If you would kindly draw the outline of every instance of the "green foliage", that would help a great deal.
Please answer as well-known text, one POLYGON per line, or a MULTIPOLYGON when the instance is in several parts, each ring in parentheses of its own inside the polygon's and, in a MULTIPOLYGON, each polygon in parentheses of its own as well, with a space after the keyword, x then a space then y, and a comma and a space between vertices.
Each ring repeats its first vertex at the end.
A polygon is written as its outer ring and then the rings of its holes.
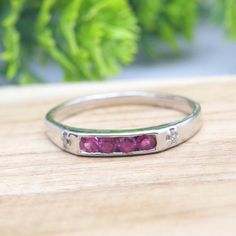
POLYGON ((225 23, 227 28, 229 32, 230 37, 236 39, 236 0, 227 0, 226 3, 226 10, 225 23))
MULTIPOLYGON (((131 62, 136 51, 137 40, 138 36, 138 29, 135 18, 128 3, 124 0, 41 0, 34 1, 26 0, 11 0, 9 5, 7 0, 2 7, 9 10, 2 22, 2 37, 4 50, 2 59, 6 62, 6 77, 10 79, 17 78, 19 82, 27 83, 34 73, 30 65, 31 61, 49 59, 53 59, 64 70, 65 80, 87 80, 100 79, 117 72, 120 68, 122 64, 126 64, 131 62)), ((38 78, 35 75, 32 82, 38 78)))
POLYGON ((206 16, 207 14, 212 16, 214 22, 220 24, 224 24, 226 28, 228 37, 236 40, 236 0, 200 0, 200 4, 203 9, 204 9, 205 13, 206 16))
POLYGON ((64 73, 65 81, 94 80, 102 79, 119 71, 123 65, 128 64, 132 61, 137 50, 137 43, 142 46, 150 57, 155 58, 157 54, 162 55, 160 49, 164 47, 173 52, 180 50, 180 41, 192 39, 198 15, 204 12, 205 17, 213 14, 218 23, 223 21, 231 38, 236 38, 236 0, 141 0, 32 0, 0 0, 0 7, 0 61, 0 74, 12 82, 25 84, 43 81, 41 77, 35 71, 34 63, 46 64, 48 62, 53 62, 60 66, 64 73))
POLYGON ((145 0, 147 1, 139 0, 130 0, 136 13, 141 27, 143 32, 142 35, 143 44, 146 48, 150 55, 155 56, 155 50, 156 40, 157 38, 160 44, 167 44, 169 48, 175 51, 178 50, 178 39, 180 38, 191 39, 192 37, 197 16, 197 0, 185 1, 187 0, 145 0))
POLYGON ((12 1, 11 2, 11 7, 10 14, 4 19, 2 24, 4 28, 3 35, 3 44, 5 48, 5 51, 2 56, 4 60, 8 63, 8 67, 6 71, 6 75, 9 79, 13 79, 16 74, 17 70, 20 66, 20 61, 19 59, 21 47, 20 49, 20 37, 19 33, 16 28, 16 24, 19 19, 24 3, 25 0, 14 0, 12 1))

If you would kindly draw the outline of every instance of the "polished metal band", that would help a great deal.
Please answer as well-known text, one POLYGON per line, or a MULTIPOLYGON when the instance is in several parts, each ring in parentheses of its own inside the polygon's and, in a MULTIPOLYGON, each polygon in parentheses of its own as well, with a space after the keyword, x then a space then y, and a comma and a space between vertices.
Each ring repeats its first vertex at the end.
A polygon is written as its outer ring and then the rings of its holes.
POLYGON ((57 146, 66 151, 74 154, 86 156, 124 156, 159 152, 175 146, 185 141, 194 135, 201 127, 200 113, 201 109, 198 103, 185 97, 165 94, 161 94, 145 92, 121 92, 119 93, 111 93, 107 94, 91 95, 71 100, 64 103, 54 108, 47 113, 46 117, 47 135, 57 146), (121 105, 130 104, 149 105, 177 110, 186 114, 185 118, 173 122, 160 125, 143 128, 123 130, 102 130, 78 128, 69 126, 63 123, 64 119, 84 110, 106 106, 121 105))

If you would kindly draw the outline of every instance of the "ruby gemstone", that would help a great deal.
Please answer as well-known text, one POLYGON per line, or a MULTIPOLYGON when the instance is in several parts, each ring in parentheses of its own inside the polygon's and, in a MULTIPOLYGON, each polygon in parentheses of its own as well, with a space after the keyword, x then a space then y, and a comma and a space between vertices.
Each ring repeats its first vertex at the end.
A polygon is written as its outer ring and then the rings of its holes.
POLYGON ((128 153, 136 150, 136 142, 135 138, 131 137, 127 137, 123 138, 120 138, 119 141, 119 148, 121 152, 128 153))
POLYGON ((97 138, 92 137, 88 137, 88 138, 83 137, 82 139, 81 137, 80 144, 80 149, 83 151, 90 153, 98 152, 98 142, 97 138))
POLYGON ((154 135, 141 135, 143 136, 138 136, 136 140, 137 144, 138 151, 139 150, 150 150, 154 148, 155 148, 156 144, 156 139, 154 135))
POLYGON ((99 151, 102 153, 110 153, 115 152, 115 151, 117 147, 117 139, 113 138, 99 138, 98 145, 99 147, 99 151))

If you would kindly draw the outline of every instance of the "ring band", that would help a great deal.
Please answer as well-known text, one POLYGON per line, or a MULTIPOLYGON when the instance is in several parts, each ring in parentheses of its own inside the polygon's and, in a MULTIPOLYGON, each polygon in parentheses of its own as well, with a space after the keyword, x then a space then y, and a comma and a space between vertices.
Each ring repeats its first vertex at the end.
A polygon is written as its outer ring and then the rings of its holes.
POLYGON ((94 95, 87 96, 71 100, 57 106, 49 111, 46 116, 47 135, 57 146, 66 151, 77 155, 90 156, 123 156, 153 153, 159 152, 170 148, 182 143, 192 137, 200 129, 201 125, 200 115, 201 109, 200 105, 196 102, 183 96, 179 96, 166 94, 160 94, 145 92, 123 92, 119 93, 114 93, 94 95), (63 123, 63 120, 84 110, 107 106, 120 105, 128 104, 149 105, 177 110, 186 114, 185 118, 173 122, 151 127, 133 129, 119 130, 110 130, 86 129, 69 126, 63 123))

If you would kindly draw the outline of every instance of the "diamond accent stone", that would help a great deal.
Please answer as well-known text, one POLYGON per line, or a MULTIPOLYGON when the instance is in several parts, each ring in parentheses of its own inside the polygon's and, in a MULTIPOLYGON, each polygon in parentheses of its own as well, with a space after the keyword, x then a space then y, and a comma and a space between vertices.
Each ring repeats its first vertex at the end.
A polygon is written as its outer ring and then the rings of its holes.
POLYGON ((71 144, 71 140, 69 139, 68 134, 65 130, 62 135, 62 143, 64 148, 67 149, 69 145, 70 147, 71 144))
POLYGON ((176 129, 177 128, 170 128, 169 131, 169 133, 166 137, 166 138, 168 145, 175 145, 177 143, 178 139, 178 133, 176 129))

